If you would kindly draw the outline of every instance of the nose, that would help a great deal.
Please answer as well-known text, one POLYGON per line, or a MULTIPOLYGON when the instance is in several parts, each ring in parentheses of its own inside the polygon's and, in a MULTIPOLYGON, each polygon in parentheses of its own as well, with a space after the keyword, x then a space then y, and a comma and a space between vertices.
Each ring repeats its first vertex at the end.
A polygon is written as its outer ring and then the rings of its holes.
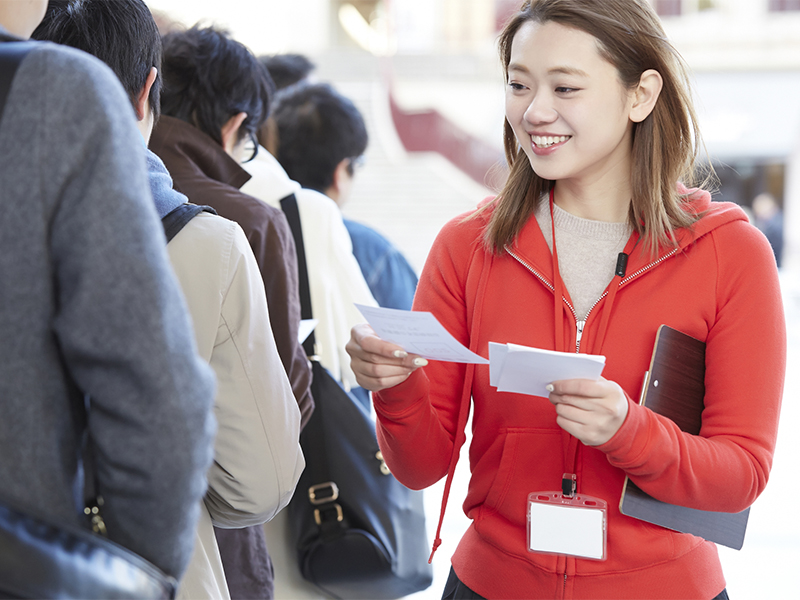
POLYGON ((550 123, 556 120, 558 116, 553 104, 552 99, 548 94, 540 91, 532 99, 523 116, 526 121, 532 124, 550 123))

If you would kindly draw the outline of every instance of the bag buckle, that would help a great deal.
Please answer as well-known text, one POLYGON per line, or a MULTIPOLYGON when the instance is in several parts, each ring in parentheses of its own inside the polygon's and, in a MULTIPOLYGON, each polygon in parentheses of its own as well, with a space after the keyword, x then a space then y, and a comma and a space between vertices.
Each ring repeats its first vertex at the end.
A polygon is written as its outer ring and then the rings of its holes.
POLYGON ((335 503, 330 506, 321 509, 319 508, 314 509, 314 517, 316 522, 318 526, 322 526, 322 511, 326 511, 330 508, 331 509, 335 509, 336 513, 336 521, 339 522, 343 521, 343 512, 341 506, 337 503, 335 503))
POLYGON ((312 505, 318 505, 337 500, 339 496, 339 489, 335 482, 330 481, 323 483, 314 485, 309 488, 308 493, 309 499, 312 505), (323 495, 319 493, 323 491, 323 495))

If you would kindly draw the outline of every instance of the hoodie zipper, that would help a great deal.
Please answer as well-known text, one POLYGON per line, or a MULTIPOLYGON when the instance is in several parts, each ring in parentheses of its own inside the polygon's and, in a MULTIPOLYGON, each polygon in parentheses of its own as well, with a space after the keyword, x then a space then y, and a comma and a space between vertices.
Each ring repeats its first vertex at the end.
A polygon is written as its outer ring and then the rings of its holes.
MULTIPOLYGON (((576 311, 569 301, 565 298, 561 298, 570 310, 576 322, 576 353, 580 353, 580 346, 584 328, 590 314, 600 301, 607 296, 608 292, 604 291, 601 295, 592 305, 587 312, 586 318, 582 320, 578 320, 576 311)), ((662 256, 621 280, 619 284, 620 287, 677 253, 679 249, 675 248, 668 253, 662 256)), ((507 246, 505 251, 535 276, 549 289, 555 293, 555 287, 547 279, 509 248, 507 246)))
MULTIPOLYGON (((581 320, 577 319, 577 314, 574 308, 566 298, 562 298, 563 302, 567 305, 575 320, 576 324, 576 353, 580 352, 580 346, 586 322, 589 316, 600 301, 607 296, 608 292, 604 291, 599 298, 595 301, 587 312, 585 319, 581 320)), ((619 284, 620 287, 627 283, 679 252, 677 247, 669 252, 622 279, 619 284)), ((505 251, 530 272, 543 284, 552 292, 555 293, 555 286, 540 273, 519 256, 506 245, 505 251)), ((566 597, 568 578, 566 567, 563 576, 562 598, 566 597)))
MULTIPOLYGON (((551 292, 555 292, 555 288, 553 284, 547 280, 544 276, 511 250, 507 246, 505 251, 541 281, 551 292)), ((569 309, 573 316, 576 322, 576 348, 575 352, 578 353, 580 348, 580 344, 586 320, 578 320, 576 311, 569 301, 565 298, 561 298, 569 309)), ((587 314, 587 318, 593 308, 606 295, 605 291, 602 296, 594 303, 587 314)))

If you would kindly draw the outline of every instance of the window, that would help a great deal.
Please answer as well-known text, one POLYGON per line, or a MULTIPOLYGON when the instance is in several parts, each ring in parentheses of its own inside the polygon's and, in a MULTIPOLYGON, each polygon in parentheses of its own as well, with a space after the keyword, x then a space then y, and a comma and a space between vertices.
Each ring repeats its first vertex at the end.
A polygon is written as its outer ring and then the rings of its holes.
POLYGON ((769 0, 769 11, 774 12, 800 11, 800 0, 769 0))

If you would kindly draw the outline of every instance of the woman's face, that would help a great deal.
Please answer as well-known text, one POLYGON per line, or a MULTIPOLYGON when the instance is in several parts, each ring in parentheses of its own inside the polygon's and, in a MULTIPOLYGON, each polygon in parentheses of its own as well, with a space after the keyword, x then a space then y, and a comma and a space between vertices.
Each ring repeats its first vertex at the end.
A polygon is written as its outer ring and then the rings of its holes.
POLYGON ((618 177, 630 178, 632 123, 629 117, 634 97, 621 85, 616 68, 599 54, 597 39, 586 32, 551 22, 542 24, 530 21, 521 25, 512 42, 506 93, 506 117, 533 169, 541 177, 548 180, 566 180, 591 185, 602 181, 613 186, 618 177))

